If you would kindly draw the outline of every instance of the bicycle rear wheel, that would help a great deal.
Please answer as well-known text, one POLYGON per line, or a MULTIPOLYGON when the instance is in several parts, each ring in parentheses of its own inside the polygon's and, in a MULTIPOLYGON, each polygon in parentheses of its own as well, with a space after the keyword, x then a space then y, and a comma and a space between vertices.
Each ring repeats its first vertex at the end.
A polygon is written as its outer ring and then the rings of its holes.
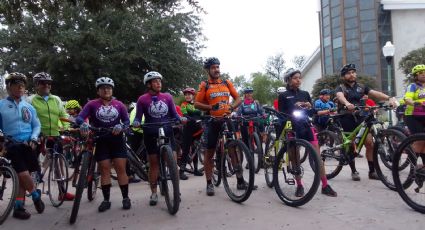
POLYGON ((76 187, 76 191, 73 205, 70 218, 70 224, 74 224, 77 218, 78 213, 81 200, 84 189, 86 187, 87 183, 87 178, 89 163, 89 158, 91 153, 90 153, 86 151, 81 153, 82 155, 81 167, 77 185, 76 187))
POLYGON ((255 173, 258 173, 260 169, 262 164, 263 152, 262 144, 258 135, 256 132, 254 132, 249 141, 250 146, 249 147, 253 154, 252 156, 255 169, 255 173))
POLYGON ((98 186, 99 188, 100 178, 100 174, 98 171, 98 165, 93 156, 91 156, 90 159, 90 167, 88 172, 87 181, 87 197, 89 201, 93 201, 95 199, 97 191, 98 186))
POLYGON ((326 169, 326 175, 327 179, 331 179, 335 177, 339 174, 342 169, 344 164, 342 163, 343 157, 343 152, 342 147, 337 147, 341 145, 341 139, 335 133, 328 130, 323 130, 317 134, 318 139, 321 159, 323 160, 324 166, 326 169))
POLYGON ((143 164, 141 159, 138 158, 138 157, 131 148, 127 147, 127 158, 130 164, 131 169, 132 169, 139 178, 145 181, 148 181, 148 177, 147 173, 146 168, 143 164))
POLYGON ((51 202, 54 207, 58 207, 62 205, 65 199, 65 196, 67 192, 68 186, 68 163, 64 155, 60 154, 54 154, 49 167, 48 180, 48 192, 49 198, 51 202))
POLYGON ((265 154, 263 157, 263 163, 265 178, 266 183, 269 188, 273 188, 273 167, 275 159, 277 155, 276 149, 274 145, 275 143, 275 138, 271 135, 269 134, 266 145, 266 149, 265 154))
POLYGON ((221 140, 220 138, 219 143, 216 148, 216 153, 214 154, 213 161, 213 165, 212 182, 217 188, 221 183, 222 176, 221 171, 221 160, 224 150, 224 143, 223 145, 221 140))
POLYGON ((240 203, 245 201, 248 199, 252 192, 254 184, 254 178, 255 174, 254 165, 251 153, 247 146, 243 142, 239 140, 231 140, 227 145, 227 149, 222 156, 221 161, 221 173, 224 187, 226 192, 231 199, 236 202, 240 203), (247 169, 244 169, 245 162, 248 166, 247 169))
POLYGON ((173 215, 179 211, 180 198, 179 181, 178 174, 177 165, 170 146, 165 145, 160 148, 160 155, 162 159, 160 164, 161 180, 161 190, 165 197, 167 208, 170 214, 173 215))
POLYGON ((295 139, 286 142, 284 147, 280 149, 275 162, 274 163, 273 173, 274 179, 274 187, 279 198, 286 204, 290 206, 295 207, 303 205, 312 199, 318 189, 320 180, 320 158, 310 143, 301 139, 295 139), (301 158, 305 153, 307 156, 307 160, 301 163, 301 158), (298 193, 299 187, 302 187, 302 193, 298 193))
POLYGON ((15 199, 17 195, 18 191, 19 182, 18 181, 18 177, 15 171, 12 167, 8 166, 0 166, 0 225, 6 220, 13 208, 15 203, 15 199))
POLYGON ((419 134, 415 134, 408 137, 401 143, 393 157, 392 172, 396 189, 403 200, 412 208, 417 211, 425 214, 425 188, 423 187, 425 180, 425 165, 423 153, 415 153, 415 145, 419 145, 423 146, 425 140, 425 136, 424 132, 419 134), (409 164, 409 166, 404 168, 401 167, 406 160, 409 164))

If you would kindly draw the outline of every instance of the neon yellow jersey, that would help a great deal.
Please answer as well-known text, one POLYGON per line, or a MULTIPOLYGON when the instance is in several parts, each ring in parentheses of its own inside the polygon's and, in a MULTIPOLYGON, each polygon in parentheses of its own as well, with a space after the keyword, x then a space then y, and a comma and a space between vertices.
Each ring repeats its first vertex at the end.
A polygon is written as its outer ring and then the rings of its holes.
MULTIPOLYGON (((404 99, 410 99, 414 101, 415 102, 424 103, 425 101, 425 87, 420 85, 416 83, 413 83, 408 86, 405 94, 404 99)), ((407 104, 405 112, 405 115, 414 115, 425 116, 425 108, 421 106, 417 107, 412 106, 407 104)))

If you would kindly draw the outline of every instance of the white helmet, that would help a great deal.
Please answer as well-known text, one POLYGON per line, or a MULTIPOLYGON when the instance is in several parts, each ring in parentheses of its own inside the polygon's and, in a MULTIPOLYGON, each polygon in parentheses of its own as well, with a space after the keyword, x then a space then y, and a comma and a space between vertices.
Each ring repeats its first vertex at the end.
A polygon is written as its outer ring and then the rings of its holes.
POLYGON ((112 86, 113 89, 114 87, 114 81, 111 79, 107 77, 101 77, 97 79, 95 84, 96 88, 96 90, 99 86, 103 85, 107 85, 112 86))
POLYGON ((149 72, 144 75, 144 79, 143 81, 145 85, 146 85, 148 81, 155 79, 159 79, 163 80, 161 79, 163 78, 161 74, 155 71, 151 71, 149 72))
POLYGON ((286 91, 286 88, 284 87, 280 87, 277 89, 277 93, 282 93, 286 91))

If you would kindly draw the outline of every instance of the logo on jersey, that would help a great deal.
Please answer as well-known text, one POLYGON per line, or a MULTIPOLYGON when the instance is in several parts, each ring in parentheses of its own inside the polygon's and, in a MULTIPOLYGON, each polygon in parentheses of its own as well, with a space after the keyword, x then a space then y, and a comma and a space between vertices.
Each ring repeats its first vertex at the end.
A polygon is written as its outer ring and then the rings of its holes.
POLYGON ((168 108, 167 104, 160 100, 156 101, 152 101, 149 107, 148 113, 153 117, 156 118, 160 118, 165 117, 168 113, 168 108))
POLYGON ((357 87, 357 91, 358 93, 362 93, 363 91, 364 90, 360 87, 357 87))
POLYGON ((107 123, 111 122, 115 120, 119 117, 119 113, 117 109, 113 106, 111 105, 107 106, 103 105, 97 110, 96 114, 96 118, 101 121, 107 123))
POLYGON ((31 113, 29 109, 30 108, 24 107, 23 106, 21 112, 22 116, 22 120, 26 123, 29 123, 31 120, 31 113))
POLYGON ((422 91, 418 94, 418 98, 421 99, 425 98, 425 92, 422 91))
POLYGON ((215 93, 211 93, 210 96, 211 99, 218 97, 229 97, 230 95, 230 93, 228 92, 213 92, 215 93))

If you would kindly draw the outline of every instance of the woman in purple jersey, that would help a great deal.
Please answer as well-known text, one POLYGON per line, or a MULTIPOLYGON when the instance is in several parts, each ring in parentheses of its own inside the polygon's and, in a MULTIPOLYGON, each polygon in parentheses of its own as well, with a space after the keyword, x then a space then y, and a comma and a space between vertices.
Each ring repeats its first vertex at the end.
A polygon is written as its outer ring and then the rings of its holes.
POLYGON ((88 102, 78 116, 76 120, 77 124, 81 124, 80 129, 82 135, 88 135, 90 125, 84 122, 88 117, 91 126, 100 128, 112 128, 112 132, 104 135, 97 139, 96 146, 95 158, 100 167, 101 179, 101 186, 104 200, 98 208, 99 212, 103 212, 111 208, 110 196, 111 178, 110 172, 112 161, 118 177, 118 181, 123 198, 123 209, 131 209, 131 202, 128 196, 128 178, 126 172, 126 167, 127 155, 122 132, 124 128, 128 127, 129 123, 129 119, 126 107, 123 103, 117 100, 112 97, 113 93, 114 83, 112 79, 105 77, 98 78, 95 84, 99 98, 88 102))
MULTIPOLYGON (((136 107, 137 111, 133 124, 134 127, 139 127, 143 114, 145 117, 145 123, 165 122, 173 119, 186 121, 184 117, 181 118, 176 112, 176 108, 171 95, 167 93, 161 93, 162 85, 162 76, 159 72, 150 71, 144 77, 144 84, 147 86, 148 92, 138 98, 136 107)), ((150 205, 152 206, 156 205, 158 200, 157 189, 157 182, 159 174, 159 158, 158 160, 159 150, 156 140, 158 136, 158 127, 147 127, 143 129, 144 137, 144 141, 148 154, 148 159, 150 164, 149 173, 149 180, 151 187, 152 194, 150 197, 150 205)), ((170 140, 173 150, 175 149, 175 145, 172 127, 170 126, 164 128, 165 135, 170 138, 170 140)))

